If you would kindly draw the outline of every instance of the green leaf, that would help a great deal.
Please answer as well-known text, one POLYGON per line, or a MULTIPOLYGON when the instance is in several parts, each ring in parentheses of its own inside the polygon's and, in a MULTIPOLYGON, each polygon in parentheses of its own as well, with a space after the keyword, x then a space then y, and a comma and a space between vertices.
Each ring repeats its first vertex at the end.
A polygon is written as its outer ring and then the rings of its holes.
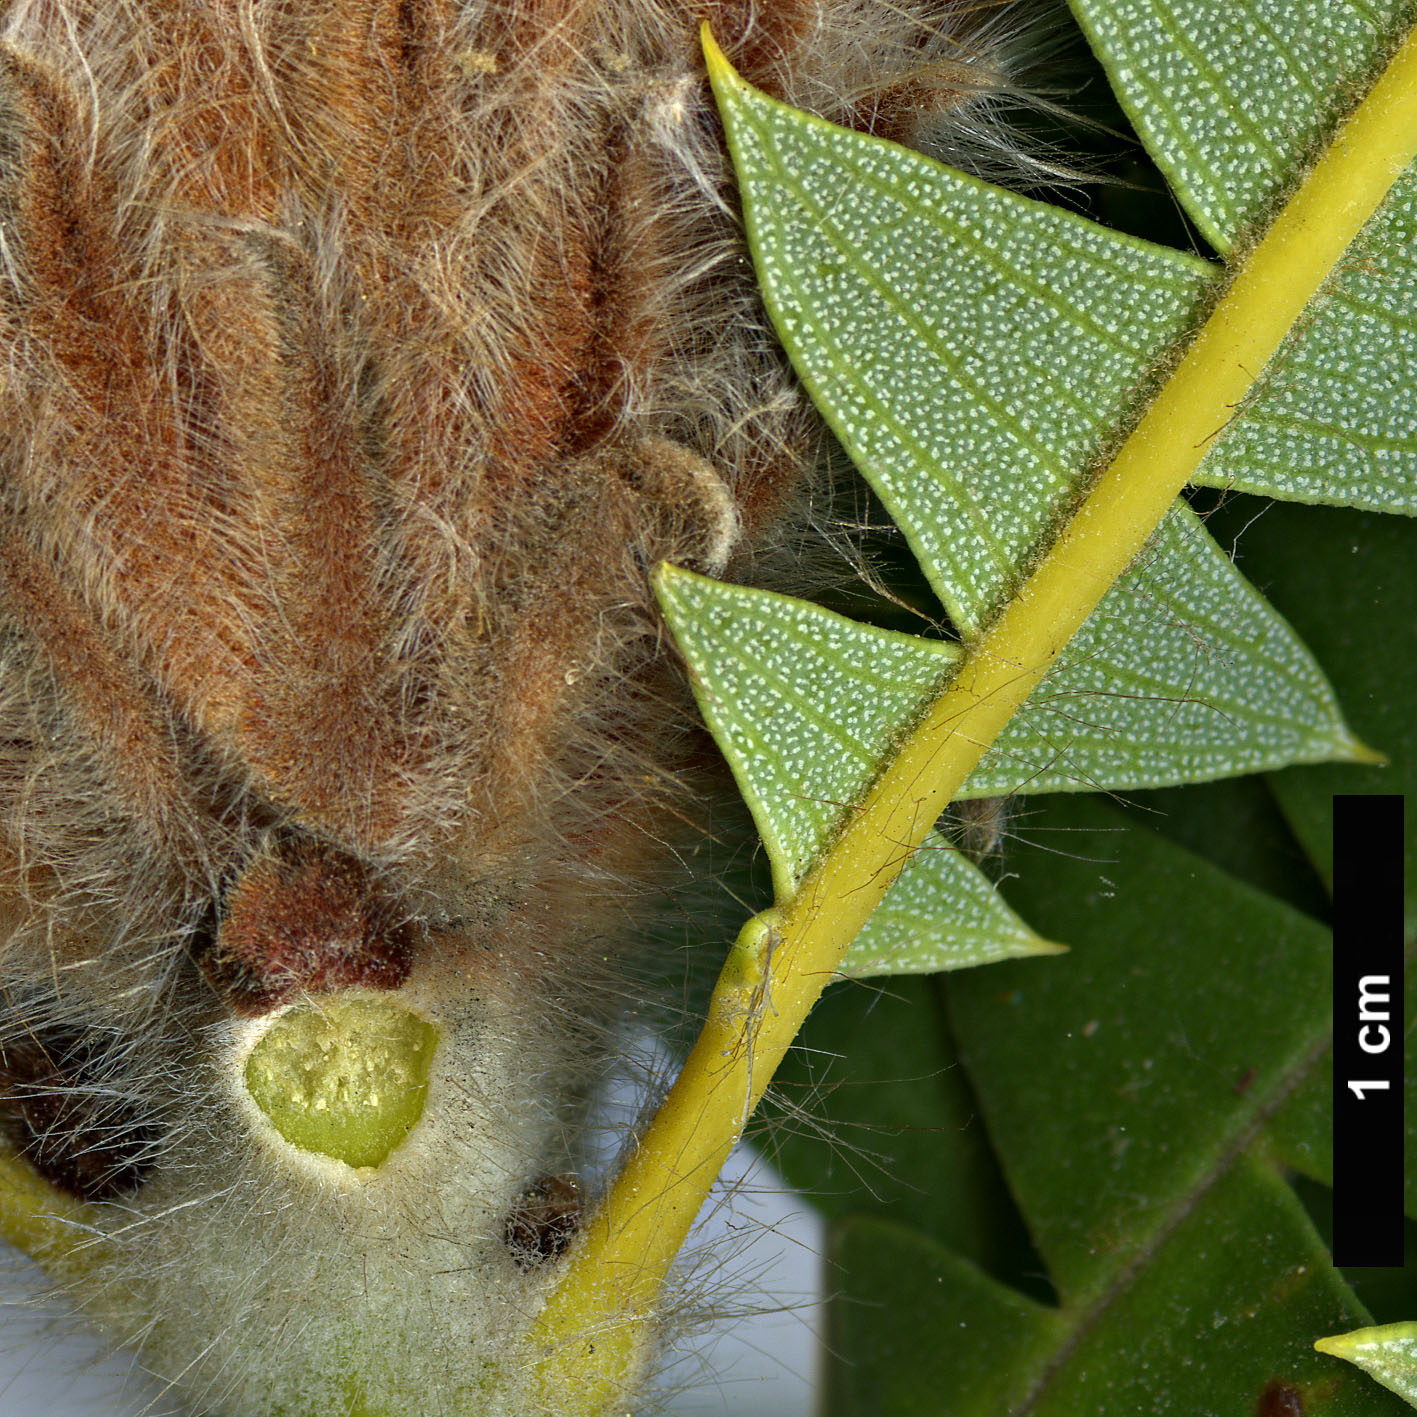
MULTIPOLYGON (((655 575, 658 594, 694 675, 695 695, 727 758, 764 839, 779 898, 789 894, 832 835, 842 810, 868 786, 898 726, 929 698, 960 657, 958 647, 859 624, 805 602, 744 587, 732 587, 666 565, 655 575), (819 704, 854 705, 854 712, 829 715, 819 704)), ((843 973, 858 977, 881 973, 926 973, 1058 949, 1035 936, 1008 908, 979 869, 937 840, 901 875, 842 963, 843 973)))
MULTIPOLYGON (((1063 509, 1149 369, 1194 317, 1210 268, 965 178, 893 145, 841 131, 725 79, 720 94, 766 298, 794 363, 831 424, 893 512, 966 639, 975 635, 1022 580, 1033 545, 1063 509)), ((1136 566, 1120 580, 965 785, 965 795, 1156 786, 1297 763, 1369 756, 1350 734, 1317 664, 1181 507, 1175 510, 1136 566)), ((812 617, 804 607, 694 586, 671 596, 661 583, 662 603, 770 849, 780 898, 790 892, 949 671, 941 645, 907 639, 812 617), (870 683, 879 656, 882 690, 870 683)))
POLYGON ((848 977, 933 973, 991 963, 1008 958, 1059 953, 1063 947, 1040 938, 1013 913, 982 871, 937 835, 916 852, 858 935, 842 960, 841 973, 848 977))
POLYGON ((1139 564, 1113 588, 1059 657, 1059 662, 996 741, 968 782, 968 790, 990 794, 1146 787, 1205 780, 1289 764, 1372 757, 1347 729, 1325 674, 1292 630, 1236 570, 1189 509, 1179 502, 1162 524, 1139 564))
POLYGON ((1396 183, 1378 215, 1368 224, 1298 326, 1266 367, 1252 394, 1216 440, 1193 480, 1196 484, 1272 495, 1281 499, 1349 506, 1410 515, 1417 513, 1417 408, 1398 392, 1417 386, 1417 262, 1417 176, 1410 170, 1396 183))
POLYGON ((1011 894, 1038 921, 1089 925, 1067 958, 1004 966, 950 988, 956 1035, 1007 1176, 1055 1282, 1071 1297, 1101 1294, 1122 1267, 1145 1252, 1226 1166, 1271 1112, 1320 1065, 1330 1033, 1330 946, 1320 924, 1248 888, 1093 799, 1075 799, 1051 819, 1069 824, 1068 854, 1012 883, 1011 894))
POLYGON ((846 1278, 831 1317, 827 1417, 998 1417, 1002 1413, 1044 1417, 1137 1417, 1303 1410, 1305 1417, 1395 1417, 1401 1405, 1361 1383, 1334 1376, 1333 1365, 1309 1350, 1300 1335, 1357 1310, 1291 1193, 1265 1168, 1244 1162, 1201 1198, 1160 1241, 1145 1268, 1128 1276, 1124 1302, 1051 1309, 1028 1300, 916 1233, 872 1219, 845 1223, 833 1232, 831 1258, 846 1278), (1302 1409, 1261 1406, 1264 1393, 1278 1389, 1303 1400, 1302 1409))
POLYGON ((1403 1398, 1413 1407, 1417 1407, 1417 1323, 1399 1323, 1361 1329, 1317 1341, 1314 1346, 1318 1351, 1346 1360, 1362 1368, 1380 1383, 1403 1398))
POLYGON ((749 236, 769 312, 798 373, 834 431, 905 534, 958 630, 972 639, 1019 583, 1020 568, 1105 445, 1137 385, 1195 320, 1199 303, 1217 272, 1204 262, 1106 231, 1091 222, 953 172, 907 149, 837 128, 737 84, 720 95, 720 104, 738 172, 749 236))
MULTIPOLYGON (((1412 23, 1411 0, 1338 0, 1311 6, 1246 1, 1218 6, 1205 0, 1072 0, 1072 7, 1150 152, 1196 223, 1219 250, 1226 251, 1270 213, 1295 179, 1295 157, 1316 148, 1366 87, 1401 26, 1412 23)), ((1342 261, 1309 313, 1265 371, 1255 391, 1219 436, 1195 479, 1198 483, 1292 499, 1412 514, 1417 508, 1417 411, 1392 392, 1417 384, 1417 327, 1410 316, 1417 298, 1417 180, 1409 170, 1342 261)))
POLYGON ((842 1356, 828 1361, 826 1417, 940 1417, 942 1410, 954 1417, 975 1413, 990 1417, 1013 1410, 1021 1375, 1042 1366, 1067 1327, 1054 1311, 1002 1286, 964 1259, 907 1228, 876 1219, 853 1219, 832 1230, 828 1262, 850 1280, 832 1307, 827 1352, 842 1356))
POLYGON ((1070 0, 1070 5, 1151 157, 1166 175, 1177 198, 1217 250, 1224 251, 1270 213, 1294 179, 1297 163, 1323 142, 1368 83, 1398 34, 1413 21, 1410 0, 1324 0, 1320 3, 1267 3, 1261 0, 1070 0))
POLYGON ((777 895, 786 896, 834 833, 845 805, 857 799, 878 771, 882 753, 936 693, 960 657, 959 647, 860 624, 803 601, 747 587, 729 586, 667 565, 654 578, 659 600, 691 671, 698 704, 729 762, 772 860, 777 895))

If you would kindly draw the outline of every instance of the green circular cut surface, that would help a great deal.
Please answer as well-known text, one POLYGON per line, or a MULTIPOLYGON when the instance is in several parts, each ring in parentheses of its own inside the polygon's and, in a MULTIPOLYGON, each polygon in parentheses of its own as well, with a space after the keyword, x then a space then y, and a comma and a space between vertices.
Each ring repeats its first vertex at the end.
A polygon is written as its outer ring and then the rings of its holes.
POLYGON ((249 1094, 282 1136, 294 1146, 360 1167, 379 1166, 412 1129, 422 1112, 437 1034, 427 1022, 399 1006, 367 998, 341 999, 328 997, 284 1012, 254 1047, 243 1073, 249 1094))

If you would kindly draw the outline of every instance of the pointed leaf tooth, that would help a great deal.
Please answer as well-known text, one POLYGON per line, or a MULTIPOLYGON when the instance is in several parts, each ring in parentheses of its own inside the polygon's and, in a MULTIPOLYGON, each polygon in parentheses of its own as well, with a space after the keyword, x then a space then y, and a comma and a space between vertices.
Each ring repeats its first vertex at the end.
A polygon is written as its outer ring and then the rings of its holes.
POLYGON ((1355 1364, 1384 1386, 1417 1408, 1417 1322, 1403 1322, 1359 1329, 1317 1340, 1314 1345, 1317 1351, 1355 1364))
POLYGON ((846 811, 874 779, 895 736, 912 721, 953 670, 961 652, 957 646, 862 625, 806 602, 756 589, 726 585, 665 564, 655 572, 661 607, 690 669, 699 705, 742 790, 768 851, 779 898, 785 898, 836 831, 846 811))
POLYGON ((794 366, 833 430, 901 527, 961 635, 972 640, 1018 582, 1021 561, 1030 554, 1108 439, 1113 423, 1169 347, 1191 327, 1217 269, 1198 259, 1144 243, 950 170, 922 156, 788 108, 721 74, 715 79, 740 182, 750 241, 769 310, 794 366))
POLYGON ((1327 0, 1312 4, 1235 0, 1070 0, 1070 5, 1142 140, 1194 221, 1220 252, 1264 218, 1293 182, 1297 161, 1323 142, 1363 89, 1398 33, 1412 22, 1407 0, 1327 0))

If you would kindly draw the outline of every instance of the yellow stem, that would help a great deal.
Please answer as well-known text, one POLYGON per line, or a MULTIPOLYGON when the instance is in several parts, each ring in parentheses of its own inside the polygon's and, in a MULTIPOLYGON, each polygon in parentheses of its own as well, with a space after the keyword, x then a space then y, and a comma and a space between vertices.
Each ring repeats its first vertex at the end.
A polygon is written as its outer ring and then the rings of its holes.
POLYGON ((93 1254, 88 1248, 94 1212, 50 1186, 16 1153, 0 1142, 0 1238, 28 1254, 57 1279, 69 1280, 82 1270, 84 1256, 93 1254))
MULTIPOLYGON (((594 1218, 532 1335, 551 1350, 542 1370, 570 1413, 600 1412, 633 1377, 662 1284, 703 1200, 784 1053, 859 929, 989 745, 1044 676, 1057 655, 1140 550, 1279 345, 1417 150, 1417 38, 1410 34, 1385 73, 1278 216, 1162 390, 1040 565, 903 746, 793 898, 744 927, 715 990, 708 1020, 674 1086, 594 1218)), ((710 77, 722 104, 747 89, 704 28, 710 77)))

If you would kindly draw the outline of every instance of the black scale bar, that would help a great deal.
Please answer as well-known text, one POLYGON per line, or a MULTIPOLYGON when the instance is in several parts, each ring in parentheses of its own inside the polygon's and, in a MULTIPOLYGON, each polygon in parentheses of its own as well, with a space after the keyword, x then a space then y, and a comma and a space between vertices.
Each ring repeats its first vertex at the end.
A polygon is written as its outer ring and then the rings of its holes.
POLYGON ((1333 1256, 1340 1266, 1400 1266, 1404 1263, 1403 1208, 1404 1153, 1403 798, 1397 795, 1336 795, 1333 800, 1333 987, 1334 991, 1333 1106, 1334 1174, 1333 1256))

